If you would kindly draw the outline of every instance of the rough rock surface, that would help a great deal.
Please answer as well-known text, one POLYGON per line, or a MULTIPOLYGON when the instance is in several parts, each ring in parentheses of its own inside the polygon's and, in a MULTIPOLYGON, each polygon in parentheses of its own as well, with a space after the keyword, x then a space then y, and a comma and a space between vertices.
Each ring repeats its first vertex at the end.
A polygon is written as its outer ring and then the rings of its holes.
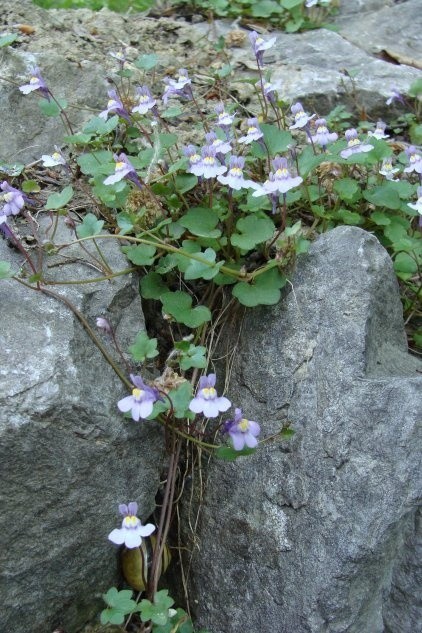
MULTIPOLYGON (((59 624, 69 633, 98 614, 101 602, 96 599, 117 581, 116 548, 106 540, 109 531, 120 524, 117 504, 137 499, 144 521, 153 510, 163 456, 161 434, 154 423, 150 425, 124 421, 115 404, 127 391, 80 324, 64 304, 26 288, 11 280, 0 283, 0 378, 2 386, 0 396, 1 532, 2 536, 0 590, 2 597, 0 631, 7 633, 50 633, 59 624)), ((139 295, 127 277, 117 277, 111 281, 80 286, 51 286, 82 311, 95 329, 95 316, 107 316, 114 324, 124 350, 143 326, 139 295)), ((87 263, 87 254, 75 247, 45 260, 49 278, 67 280, 97 277, 100 273, 87 263)), ((101 246, 110 265, 115 271, 127 268, 127 261, 113 241, 102 240, 101 246)), ((14 271, 21 265, 22 257, 0 240, 0 260, 12 261, 14 271)), ((69 229, 60 224, 55 243, 66 243, 72 238, 69 229)), ((41 230, 41 239, 51 239, 51 222, 46 218, 41 224, 50 228, 48 234, 41 230)), ((107 338, 100 335, 106 348, 110 347, 107 338)))
POLYGON ((358 228, 340 227, 320 237, 299 261, 289 294, 276 307, 255 309, 246 315, 240 335, 238 326, 228 337, 231 352, 236 346, 228 396, 248 417, 261 423, 264 437, 272 435, 288 419, 295 430, 294 439, 264 443, 253 456, 230 463, 214 461, 209 468, 197 536, 199 546, 193 560, 190 598, 200 623, 215 633, 240 633, 247 631, 294 633, 416 633, 422 617, 417 578, 422 566, 417 547, 418 522, 416 512, 421 481, 420 457, 421 363, 407 352, 397 284, 389 257, 374 237, 358 228))
MULTIPOLYGON (((157 76, 170 74, 179 67, 187 67, 193 76, 197 94, 205 95, 210 86, 203 78, 226 63, 226 59, 218 59, 211 40, 234 29, 230 23, 218 20, 211 26, 206 22, 192 25, 171 19, 153 19, 134 14, 126 16, 103 10, 96 13, 86 10, 44 10, 34 6, 30 0, 3 0, 0 21, 0 30, 20 34, 13 46, 0 49, 0 60, 4 81, 0 83, 0 115, 2 122, 2 134, 0 140, 0 161, 8 163, 36 161, 44 153, 51 153, 53 145, 62 143, 63 129, 59 118, 46 118, 38 112, 37 96, 20 94, 18 87, 27 81, 29 67, 37 63, 57 97, 68 99, 68 116, 76 129, 106 106, 107 78, 116 65, 109 53, 127 44, 128 59, 133 61, 141 54, 156 52, 160 60, 157 76), (28 36, 18 29, 24 23, 35 28, 28 36)), ((408 0, 398 3, 374 1, 343 3, 336 20, 339 33, 324 29, 297 34, 277 33, 277 46, 266 53, 265 59, 273 80, 282 82, 282 98, 289 101, 301 99, 322 116, 339 103, 365 109, 373 119, 389 116, 385 102, 393 86, 403 93, 422 74, 418 16, 418 0, 408 0), (344 71, 354 74, 353 85, 344 71), (404 33, 403 37, 397 38, 396 32, 404 33)), ((227 52, 235 71, 232 79, 233 89, 239 101, 253 111, 259 107, 253 89, 248 83, 237 81, 253 76, 256 67, 247 36, 242 46, 229 48, 227 52)), ((152 88, 156 97, 163 93, 163 84, 160 80, 152 88)), ((215 102, 200 101, 203 108, 211 107, 215 102)))

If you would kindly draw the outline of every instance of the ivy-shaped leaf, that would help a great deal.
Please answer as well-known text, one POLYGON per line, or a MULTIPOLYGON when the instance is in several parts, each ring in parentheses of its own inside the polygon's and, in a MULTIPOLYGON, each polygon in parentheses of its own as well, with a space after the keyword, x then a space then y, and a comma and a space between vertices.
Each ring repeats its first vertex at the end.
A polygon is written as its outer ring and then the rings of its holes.
MULTIPOLYGON (((188 348, 182 351, 179 363, 182 370, 186 371, 194 367, 197 368, 205 368, 207 363, 206 358, 206 348, 203 346, 196 346, 186 341, 182 341, 181 343, 187 343, 188 348)), ((174 346, 179 349, 177 344, 174 346)))
POLYGON ((145 331, 137 333, 134 344, 129 347, 129 351, 131 354, 134 361, 139 362, 144 362, 148 358, 152 358, 156 357, 159 353, 157 349, 157 339, 155 338, 150 339, 145 331))
POLYGON ((49 101, 43 98, 38 101, 39 108, 44 115, 50 117, 55 117, 59 116, 61 111, 66 109, 67 105, 67 101, 64 99, 58 99, 55 101, 51 100, 49 101))
POLYGON ((221 266, 224 264, 224 259, 216 264, 215 262, 216 258, 216 254, 214 250, 208 247, 204 252, 199 252, 201 259, 206 260, 211 265, 192 259, 188 260, 189 262, 184 274, 186 280, 201 279, 210 280, 218 274, 221 266))
MULTIPOLYGON (((260 124, 260 128, 263 133, 263 139, 271 156, 274 156, 280 153, 287 151, 288 147, 292 142, 293 138, 290 132, 284 130, 280 130, 276 125, 262 123, 264 124, 260 124)), ((255 157, 262 158, 267 156, 267 152, 260 142, 252 142, 251 152, 255 157)))
POLYGON ((174 604, 174 600, 168 596, 168 590, 161 590, 154 595, 154 601, 152 604, 148 599, 143 599, 140 603, 138 607, 141 619, 144 623, 150 620, 155 624, 160 625, 165 625, 169 619, 169 609, 174 604))
POLYGON ((7 34, 0 36, 0 48, 7 46, 13 43, 17 39, 18 35, 16 34, 7 34))
POLYGON ((94 176, 98 174, 107 175, 111 173, 114 169, 113 153, 107 150, 101 150, 93 152, 87 153, 81 155, 77 158, 77 162, 80 167, 83 174, 94 176))
POLYGON ((161 295, 169 291, 161 276, 156 272, 150 272, 142 278, 140 282, 140 293, 143 298, 148 299, 160 299, 161 295))
POLYGON ((116 128, 119 122, 119 117, 116 115, 105 121, 102 117, 96 116, 94 117, 84 126, 83 131, 86 134, 91 134, 104 135, 108 134, 116 128))
POLYGON ((254 453, 257 450, 253 448, 245 448, 241 450, 237 451, 230 446, 225 446, 225 445, 217 448, 214 453, 216 457, 225 461, 233 461, 240 457, 250 455, 254 453))
POLYGON ((221 236, 221 231, 215 227, 218 225, 219 219, 217 212, 211 209, 199 207, 193 207, 183 217, 178 220, 179 224, 185 227, 194 235, 202 237, 217 238, 221 236))
POLYGON ((71 200, 74 194, 73 188, 69 185, 70 186, 65 187, 61 192, 50 194, 47 199, 45 206, 45 210, 54 210, 62 208, 71 200))
POLYGON ((206 306, 197 306, 192 309, 192 297, 186 293, 181 291, 164 293, 160 298, 163 304, 163 311, 171 315, 179 322, 191 328, 196 328, 208 321, 211 320, 211 312, 206 306))
POLYGON ((9 262, 5 261, 0 261, 0 279, 5 279, 10 278, 14 275, 11 271, 11 265, 9 262))
POLYGON ((270 218, 262 218, 254 215, 250 215, 243 218, 240 218, 236 224, 236 227, 239 232, 232 235, 231 240, 232 245, 246 251, 253 249, 256 245, 266 241, 273 236, 275 228, 274 224, 270 218))
POLYGON ((151 266, 154 262, 154 257, 156 253, 156 247, 152 245, 148 244, 138 244, 136 245, 126 246, 122 247, 122 252, 124 252, 129 260, 136 265, 141 266, 151 266))
POLYGON ((286 281, 275 267, 257 277, 255 283, 239 282, 233 288, 233 294, 241 304, 250 307, 254 307, 258 305, 274 305, 279 301, 281 294, 279 289, 285 285, 286 281))
POLYGON ((341 200, 348 202, 357 202, 362 196, 360 188, 358 183, 354 179, 348 178, 342 178, 334 181, 334 189, 337 193, 341 200))
POLYGON ((76 227, 76 232, 78 237, 81 238, 91 237, 99 234, 103 228, 104 222, 103 220, 98 220, 96 216, 92 213, 88 213, 84 218, 82 223, 76 227))

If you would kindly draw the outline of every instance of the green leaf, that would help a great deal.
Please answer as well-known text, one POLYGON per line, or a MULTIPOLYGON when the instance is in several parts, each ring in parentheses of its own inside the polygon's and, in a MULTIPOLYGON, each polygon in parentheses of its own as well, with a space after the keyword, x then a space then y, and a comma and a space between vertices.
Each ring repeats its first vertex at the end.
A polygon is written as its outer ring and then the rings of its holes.
POLYGON ((252 2, 251 13, 252 17, 264 18, 268 18, 274 14, 278 14, 282 13, 282 9, 279 4, 273 0, 261 0, 258 2, 252 2))
POLYGON ((409 96, 414 97, 416 97, 422 94, 422 78, 418 78, 413 82, 409 88, 408 92, 409 96))
POLYGON ((7 46, 11 44, 15 41, 17 40, 18 36, 17 34, 6 34, 1 36, 0 37, 0 48, 7 46))
POLYGON ((131 354, 134 361, 139 362, 144 362, 148 358, 152 358, 156 357, 159 353, 157 349, 157 339, 155 338, 150 339, 145 331, 137 333, 134 344, 129 347, 129 351, 131 354))
MULTIPOLYGON (((203 346, 196 346, 183 340, 183 343, 187 343, 188 349, 182 352, 181 354, 179 363, 182 370, 187 371, 193 367, 200 368, 205 368, 207 363, 206 358, 206 348, 203 346)), ((175 346, 177 349, 177 344, 175 346)))
POLYGON ((154 624, 161 625, 165 625, 169 619, 169 609, 174 603, 173 599, 168 596, 168 590, 161 590, 154 595, 154 603, 152 603, 148 600, 144 599, 140 602, 138 609, 140 612, 141 621, 145 622, 151 620, 154 624))
MULTIPOLYGON (((288 147, 292 142, 293 138, 289 131, 280 130, 276 125, 262 123, 264 124, 260 124, 260 128, 263 133, 263 139, 271 156, 287 151, 288 147)), ((267 153, 260 143, 256 142, 253 142, 251 148, 252 155, 261 158, 266 157, 267 153)))
POLYGON ((233 448, 229 446, 219 446, 215 451, 215 456, 225 461, 233 461, 240 457, 250 455, 254 453, 257 450, 253 448, 245 448, 239 451, 237 451, 233 448))
POLYGON ((33 180, 27 180, 23 182, 22 187, 22 191, 26 193, 37 193, 40 191, 40 187, 37 181, 33 180))
POLYGON ((337 211, 337 213, 332 216, 341 220, 344 224, 349 225, 358 225, 363 223, 364 219, 359 213, 351 211, 347 209, 342 208, 337 211))
POLYGON ((139 69, 148 71, 153 69, 158 64, 159 60, 158 55, 152 53, 150 54, 144 54, 142 55, 134 61, 134 65, 139 69))
POLYGON ((194 235, 204 237, 217 238, 221 236, 221 232, 219 229, 215 228, 219 222, 219 218, 216 211, 208 208, 197 207, 193 207, 181 218, 179 219, 178 223, 186 228, 194 235))
POLYGON ((398 253, 394 260, 394 269, 396 273, 403 279, 407 279, 413 276, 417 271, 418 267, 416 260, 408 254, 403 252, 398 253))
POLYGON ((84 126, 83 131, 86 134, 90 134, 105 135, 111 133, 117 126, 119 122, 119 118, 116 114, 109 119, 105 120, 98 116, 94 117, 84 126))
POLYGON ((410 223, 402 217, 393 216, 390 223, 384 230, 384 234, 393 244, 397 242, 402 239, 407 237, 407 233, 410 223))
POLYGON ((133 592, 130 590, 124 590, 118 591, 114 586, 108 590, 106 594, 101 594, 104 600, 108 606, 121 612, 122 613, 130 613, 134 610, 136 606, 136 602, 132 598, 133 592))
POLYGON ((372 221, 376 224, 380 226, 386 226, 390 224, 391 223, 391 219, 384 213, 380 211, 374 211, 370 216, 372 221))
POLYGON ((136 265, 141 266, 149 266, 153 264, 155 255, 157 250, 155 246, 147 244, 140 244, 136 245, 126 246, 122 247, 122 252, 124 252, 129 260, 136 265))
POLYGON ((254 307, 258 305, 274 305, 279 301, 281 294, 279 289, 285 285, 286 281, 275 267, 266 272, 257 277, 255 283, 239 282, 233 288, 233 294, 239 301, 243 305, 250 307, 254 307))
POLYGON ((148 299, 160 299, 161 295, 169 291, 161 276, 156 272, 150 272, 142 278, 140 282, 140 291, 143 298, 148 299))
POLYGON ((126 212, 119 212, 116 217, 118 227, 120 228, 120 235, 124 235, 128 233, 132 232, 134 226, 132 218, 132 215, 126 212))
POLYGON ((193 174, 182 174, 175 177, 175 187, 178 192, 183 194, 192 189, 196 186, 198 182, 198 178, 193 174))
POLYGON ((24 170, 26 165, 17 163, 13 164, 10 164, 0 163, 0 173, 3 173, 11 177, 15 177, 20 175, 24 170))
POLYGON ((303 4, 302 0, 281 0, 281 6, 286 9, 290 11, 290 10, 295 8, 296 7, 303 4))
POLYGON ((196 328, 206 322, 211 320, 211 312, 206 306, 197 306, 192 309, 192 297, 186 293, 181 291, 164 293, 160 298, 163 304, 163 311, 171 315, 179 322, 191 328, 196 328))
POLYGON ((177 106, 172 106, 168 108, 161 113, 161 117, 167 119, 169 119, 177 117, 183 114, 183 110, 181 106, 179 105, 175 105, 177 106))
POLYGON ((334 189, 338 194, 341 200, 348 202, 354 203, 361 199, 362 195, 359 185, 354 179, 348 178, 342 178, 342 179, 334 181, 334 189))
POLYGON ((94 214, 88 213, 84 218, 82 223, 76 227, 76 232, 78 237, 81 238, 91 237, 99 234, 103 228, 104 222, 103 220, 98 220, 94 214))
POLYGON ((61 111, 66 109, 67 105, 67 101, 64 99, 58 99, 55 101, 44 99, 39 99, 38 104, 39 108, 44 115, 50 117, 55 117, 59 116, 61 111))
POLYGON ((395 183, 385 183, 371 190, 363 191, 364 198, 376 206, 394 210, 400 209, 401 205, 400 197, 398 191, 390 185, 395 183))
POLYGON ((95 176, 99 174, 109 175, 114 169, 113 152, 106 150, 100 150, 93 152, 83 154, 77 158, 77 162, 80 167, 83 174, 95 176))
POLYGON ((10 278, 14 275, 11 271, 11 265, 9 262, 5 261, 0 261, 0 279, 5 279, 10 278))
POLYGON ((232 235, 230 240, 232 245, 246 251, 253 249, 256 245, 266 241, 273 236, 275 228, 274 224, 271 219, 264 217, 258 217, 253 214, 237 220, 236 227, 239 232, 232 235))
POLYGON ((69 186, 65 187, 61 192, 55 193, 49 195, 45 204, 45 210, 53 210, 57 209, 62 208, 71 200, 74 194, 73 188, 70 184, 69 186))
POLYGON ((202 259, 209 263, 209 265, 194 259, 188 260, 188 265, 185 270, 184 275, 186 280, 201 279, 199 278, 209 280, 215 277, 220 271, 220 267, 224 264, 223 260, 215 264, 216 257, 216 253, 212 248, 208 248, 203 252, 198 253, 202 259))
POLYGON ((82 145, 87 144, 91 141, 92 135, 90 134, 77 133, 77 134, 65 136, 64 139, 65 142, 71 144, 80 144, 82 145))
POLYGON ((155 419, 160 414, 169 410, 170 408, 170 403, 169 399, 171 400, 173 406, 174 416, 179 419, 188 417, 193 419, 194 415, 189 409, 189 404, 192 399, 192 387, 189 381, 184 381, 174 389, 171 389, 168 394, 169 398, 165 398, 161 400, 156 401, 152 412, 148 419, 155 419))

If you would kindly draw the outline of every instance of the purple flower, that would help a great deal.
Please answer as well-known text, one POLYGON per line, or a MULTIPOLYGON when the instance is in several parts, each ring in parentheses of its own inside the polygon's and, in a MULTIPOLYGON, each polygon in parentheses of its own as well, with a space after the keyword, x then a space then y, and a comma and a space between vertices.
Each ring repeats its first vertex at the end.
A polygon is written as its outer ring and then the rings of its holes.
POLYGON ((117 52, 110 52, 109 54, 118 61, 121 70, 122 70, 129 65, 128 64, 126 58, 126 48, 122 48, 117 52))
POLYGON ((422 217, 422 188, 421 186, 417 188, 417 191, 418 199, 416 203, 408 203, 408 206, 414 210, 418 211, 418 212, 422 217))
POLYGON ((385 134, 386 125, 383 121, 379 120, 376 125, 376 127, 374 131, 368 131, 368 136, 370 137, 374 137, 379 140, 382 139, 389 138, 389 135, 385 134))
POLYGON ((101 317, 97 317, 96 322, 96 326, 101 330, 109 334, 112 332, 112 328, 110 323, 107 318, 101 317))
POLYGON ((103 181, 105 185, 109 185, 114 184, 118 182, 124 178, 126 178, 132 181, 140 188, 142 188, 142 185, 136 173, 135 169, 128 159, 124 153, 120 153, 120 155, 114 155, 115 163, 115 173, 109 176, 103 181))
POLYGON ((235 116, 228 113, 225 109, 223 103, 218 103, 214 109, 217 115, 217 125, 223 129, 230 128, 234 121, 235 116))
POLYGON ((216 374, 210 374, 207 376, 202 376, 199 381, 199 386, 196 397, 192 399, 189 405, 189 409, 195 413, 203 413, 206 418, 213 418, 218 416, 220 412, 225 412, 230 408, 231 403, 225 396, 219 397, 215 388, 216 378, 216 374))
POLYGON ((216 151, 216 153, 225 154, 232 150, 232 146, 228 141, 224 141, 218 138, 215 132, 211 131, 205 135, 206 141, 206 145, 214 147, 216 151))
POLYGON ((315 120, 316 131, 315 135, 311 136, 312 141, 317 144, 324 148, 330 143, 338 139, 338 135, 334 132, 330 133, 326 125, 326 120, 322 118, 315 120))
POLYGON ((245 161, 244 157, 230 156, 230 163, 228 175, 221 175, 217 176, 217 180, 224 185, 226 185, 232 189, 239 190, 243 188, 256 188, 259 186, 254 182, 243 177, 243 169, 245 161))
POLYGON ((246 446, 250 448, 255 448, 259 442, 256 439, 260 432, 260 425, 256 422, 243 418, 242 409, 236 408, 234 418, 225 422, 224 427, 225 432, 229 434, 233 443, 233 448, 238 451, 242 450, 246 446))
POLYGON ((219 160, 216 157, 216 149, 212 146, 203 146, 201 153, 201 161, 196 164, 191 170, 195 175, 204 177, 206 179, 213 178, 226 172, 227 171, 227 167, 221 164, 219 160))
POLYGON ((301 103, 297 101, 297 103, 291 106, 291 111, 294 116, 294 124, 288 128, 291 129, 303 128, 308 125, 309 121, 313 119, 316 115, 314 114, 310 116, 306 114, 301 103))
POLYGON ((387 180, 394 181, 398 181, 399 179, 393 177, 395 173, 396 173, 400 170, 397 168, 393 168, 392 157, 388 157, 383 159, 382 165, 380 170, 379 171, 380 174, 384 176, 387 180))
POLYGON ((125 413, 131 411, 132 419, 135 421, 139 421, 139 419, 146 419, 152 412, 154 403, 160 398, 157 390, 146 385, 140 376, 136 376, 132 374, 130 376, 132 383, 135 387, 132 391, 132 395, 126 397, 120 400, 117 404, 120 411, 125 413))
POLYGON ((276 37, 270 39, 266 42, 257 32, 253 31, 249 35, 250 42, 259 67, 263 67, 263 56, 265 51, 269 49, 274 45, 276 41, 276 37))
POLYGON ((348 143, 348 147, 340 152, 340 156, 345 159, 346 159, 355 154, 364 152, 368 152, 372 150, 373 146, 369 144, 366 145, 362 144, 358 137, 356 129, 350 129, 345 131, 345 136, 348 143))
POLYGON ((141 546, 142 538, 148 536, 154 532, 155 526, 151 524, 142 525, 141 521, 136 515, 138 510, 138 506, 136 502, 130 502, 128 505, 124 504, 119 504, 119 513, 124 516, 122 523, 122 527, 119 529, 115 529, 108 535, 108 539, 115 544, 120 545, 124 544, 128 549, 132 549, 141 546))
POLYGON ((391 105, 393 102, 398 101, 403 105, 405 105, 405 101, 401 93, 393 86, 390 90, 391 90, 391 95, 386 101, 386 105, 391 105))
POLYGON ((276 83, 274 84, 269 82, 264 79, 258 81, 255 85, 256 88, 260 90, 266 99, 271 103, 276 103, 276 98, 275 93, 281 91, 281 83, 276 83))
POLYGON ((55 152, 51 155, 41 155, 42 165, 45 167, 52 167, 60 165, 67 165, 66 160, 60 150, 56 145, 55 148, 55 152))
POLYGON ((48 88, 46 83, 41 75, 40 71, 38 67, 33 67, 31 70, 31 77, 28 84, 25 84, 19 87, 19 90, 24 94, 28 94, 34 91, 39 90, 43 97, 50 100, 50 96, 48 88))
POLYGON ((107 105, 107 107, 104 111, 100 112, 98 116, 106 121, 108 114, 116 114, 121 117, 129 121, 130 121, 129 115, 124 107, 122 102, 115 90, 109 90, 108 93, 109 99, 107 105))
POLYGON ((197 148, 193 145, 189 145, 183 148, 183 152, 189 160, 189 167, 186 172, 192 173, 198 176, 202 174, 201 160, 201 156, 198 152, 197 148))
POLYGON ((17 215, 23 207, 25 203, 24 195, 21 191, 11 186, 7 181, 3 181, 0 186, 0 189, 4 192, 0 194, 0 204, 3 203, 0 209, 0 213, 2 216, 17 215))
POLYGON ((409 165, 402 170, 407 173, 410 173, 414 171, 419 174, 422 174, 422 157, 418 151, 414 146, 410 146, 404 150, 409 160, 409 165))
POLYGON ((263 133, 259 127, 258 120, 257 118, 251 118, 247 120, 248 126, 247 132, 245 136, 240 137, 238 140, 239 143, 250 144, 250 143, 259 139, 263 137, 263 133))
POLYGON ((173 95, 180 96, 190 99, 192 98, 191 81, 189 77, 186 69, 180 69, 175 79, 167 77, 164 78, 164 82, 167 84, 164 92, 162 98, 164 104, 166 105, 169 97, 173 95))
POLYGON ((303 180, 300 176, 292 177, 288 168, 287 161, 284 157, 277 156, 272 162, 274 172, 270 172, 269 179, 252 194, 253 197, 257 197, 270 194, 277 192, 284 194, 291 189, 301 184, 303 180))
POLYGON ((145 114, 149 110, 153 109, 156 104, 156 100, 152 96, 150 90, 146 85, 137 88, 137 93, 138 105, 132 108, 132 112, 136 112, 140 114, 145 114))

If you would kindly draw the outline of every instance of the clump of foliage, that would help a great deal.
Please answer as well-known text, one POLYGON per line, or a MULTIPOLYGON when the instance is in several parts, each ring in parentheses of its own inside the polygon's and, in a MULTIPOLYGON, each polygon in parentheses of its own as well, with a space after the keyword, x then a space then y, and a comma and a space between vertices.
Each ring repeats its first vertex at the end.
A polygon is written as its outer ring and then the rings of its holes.
MULTIPOLYGON (((344 224, 364 227, 376 235, 389 251, 402 286, 407 316, 419 313, 421 282, 422 155, 416 146, 393 140, 394 127, 381 121, 350 126, 349 114, 340 107, 323 117, 307 111, 300 102, 289 104, 282 100, 282 88, 266 73, 264 55, 276 42, 251 31, 250 40, 258 74, 253 83, 260 112, 245 117, 230 100, 223 100, 222 76, 210 77, 219 93, 212 105, 199 103, 194 82, 187 69, 179 69, 173 77, 163 77, 164 92, 154 95, 153 80, 159 69, 159 58, 155 53, 128 60, 125 49, 111 53, 117 64, 105 108, 76 132, 69 123, 66 100, 55 96, 39 68, 31 68, 29 81, 20 86, 21 93, 37 95, 40 109, 47 117, 61 117, 66 130, 65 145, 41 157, 42 166, 61 174, 61 189, 43 197, 42 186, 24 165, 1 164, 0 231, 24 256, 25 264, 14 272, 9 262, 0 262, 0 278, 11 278, 31 289, 63 301, 40 262, 56 247, 39 243, 40 257, 34 257, 14 231, 13 216, 24 215, 33 227, 32 211, 50 211, 56 224, 62 215, 74 232, 74 239, 60 248, 92 242, 99 253, 95 262, 105 283, 117 275, 137 273, 140 277, 139 291, 144 302, 154 302, 157 317, 167 324, 168 338, 159 340, 156 332, 139 332, 129 349, 130 361, 121 353, 113 325, 105 315, 98 315, 95 326, 73 309, 128 391, 115 405, 133 423, 157 422, 165 427, 169 464, 158 526, 143 524, 137 515, 137 503, 119 504, 122 524, 107 536, 111 542, 135 553, 145 579, 146 598, 134 601, 131 591, 112 588, 103 596, 107 605, 101 616, 103 623, 123 624, 126 617, 138 618, 139 631, 190 633, 192 625, 184 611, 172 611, 173 600, 156 588, 166 554, 166 542, 171 522, 182 443, 187 442, 221 459, 234 460, 252 454, 264 439, 265 421, 255 421, 235 403, 219 392, 213 361, 215 333, 224 326, 224 316, 232 310, 277 304, 296 260, 319 233, 344 224), (130 264, 124 271, 112 270, 101 251, 101 241, 117 239, 130 264), (123 360, 119 365, 107 353, 94 328, 102 329, 123 360), (70 209, 74 196, 88 191, 86 213, 78 218, 70 209), (155 532, 150 561, 143 546, 155 532)), ((416 104, 410 124, 417 135, 421 81, 409 89, 409 95, 392 94, 391 101, 416 104)), ((287 421, 271 439, 285 440, 293 433, 287 421)), ((413 332, 414 344, 420 343, 420 334, 413 332)))

